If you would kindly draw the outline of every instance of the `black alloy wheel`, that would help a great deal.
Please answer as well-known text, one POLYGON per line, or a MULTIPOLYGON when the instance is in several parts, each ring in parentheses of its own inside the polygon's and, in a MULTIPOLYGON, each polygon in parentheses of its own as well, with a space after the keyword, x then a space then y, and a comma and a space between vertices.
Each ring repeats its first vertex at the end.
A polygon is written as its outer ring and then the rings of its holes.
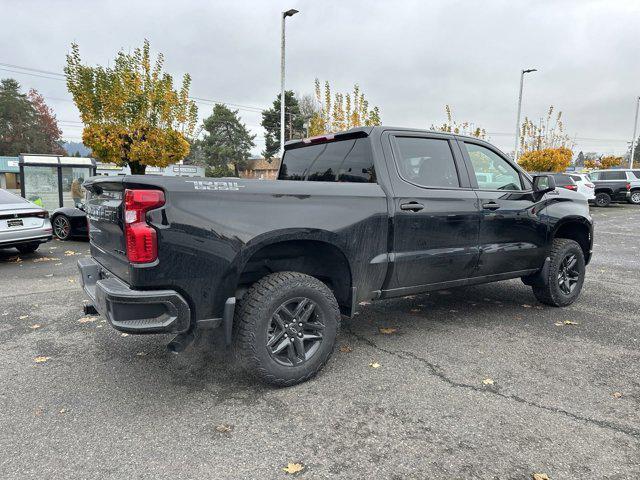
POLYGON ((324 325, 320 320, 316 302, 306 297, 296 297, 285 302, 279 306, 272 316, 268 326, 267 339, 267 346, 273 359, 280 364, 286 366, 297 366, 311 359, 317 352, 322 344, 324 325))
POLYGON ((566 255, 560 264, 557 278, 560 291, 566 295, 571 295, 579 281, 580 277, 580 272, 578 268, 578 260, 575 254, 569 253, 571 254, 566 255))

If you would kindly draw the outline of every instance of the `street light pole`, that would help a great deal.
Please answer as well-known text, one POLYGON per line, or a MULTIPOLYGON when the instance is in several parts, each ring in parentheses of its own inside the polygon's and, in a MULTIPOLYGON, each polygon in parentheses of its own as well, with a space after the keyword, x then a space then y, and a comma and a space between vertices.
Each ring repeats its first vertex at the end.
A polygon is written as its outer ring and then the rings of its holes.
POLYGON ((523 92, 523 82, 525 73, 536 72, 538 69, 523 69, 521 72, 519 93, 518 102, 517 112, 516 131, 515 143, 514 154, 514 161, 517 161, 519 150, 520 128, 520 124, 521 108, 523 92))
POLYGON ((635 153, 635 149, 637 141, 638 116, 640 108, 640 95, 637 99, 634 126, 632 141, 631 146, 631 153, 629 163, 629 169, 633 168, 633 162, 635 153))
POLYGON ((281 24, 281 95, 280 99, 281 103, 280 122, 280 157, 281 159, 284 151, 285 135, 285 22, 286 18, 295 15, 299 10, 291 9, 282 13, 281 24))

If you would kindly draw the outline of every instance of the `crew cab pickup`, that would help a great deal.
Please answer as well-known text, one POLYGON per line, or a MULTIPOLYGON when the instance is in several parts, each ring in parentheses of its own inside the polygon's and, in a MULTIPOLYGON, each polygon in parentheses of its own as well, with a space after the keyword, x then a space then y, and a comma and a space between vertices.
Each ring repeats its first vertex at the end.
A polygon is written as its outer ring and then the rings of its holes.
POLYGON ((86 180, 91 257, 78 261, 84 289, 94 307, 118 330, 130 333, 176 333, 170 349, 181 350, 204 328, 214 328, 234 350, 247 369, 266 382, 282 386, 304 381, 320 370, 332 352, 342 316, 354 316, 362 302, 520 277, 543 304, 568 306, 579 296, 592 249, 593 227, 586 199, 574 191, 556 188, 553 177, 546 175, 531 177, 497 148, 479 139, 443 133, 387 127, 368 127, 286 143, 277 181, 231 178, 177 178, 152 176, 96 177, 86 180))

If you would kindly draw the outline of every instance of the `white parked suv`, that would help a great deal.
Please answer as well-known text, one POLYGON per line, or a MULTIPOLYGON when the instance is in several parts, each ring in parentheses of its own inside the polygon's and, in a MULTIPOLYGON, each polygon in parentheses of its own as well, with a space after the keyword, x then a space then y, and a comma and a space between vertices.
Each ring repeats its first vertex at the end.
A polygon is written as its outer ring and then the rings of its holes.
POLYGON ((595 198, 595 186, 587 174, 573 173, 569 173, 569 175, 575 182, 577 186, 577 191, 582 194, 586 197, 588 201, 593 201, 595 198))
POLYGON ((597 170, 588 174, 591 181, 598 181, 602 183, 609 181, 621 181, 617 178, 623 171, 630 186, 630 194, 626 198, 629 203, 640 205, 640 169, 614 169, 610 170, 597 170), (617 175, 614 180, 613 175, 617 175))

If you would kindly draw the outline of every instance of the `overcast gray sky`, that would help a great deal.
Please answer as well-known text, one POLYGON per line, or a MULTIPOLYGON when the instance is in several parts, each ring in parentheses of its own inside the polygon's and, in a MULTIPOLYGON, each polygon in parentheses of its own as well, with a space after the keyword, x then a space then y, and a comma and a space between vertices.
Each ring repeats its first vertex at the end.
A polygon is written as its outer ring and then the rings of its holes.
MULTIPOLYGON (((106 1, 0 0, 3 21, 0 30, 0 63, 61 72, 71 41, 79 43, 83 59, 90 64, 107 64, 119 49, 130 50, 149 38, 153 51, 165 53, 167 71, 175 75, 192 74, 192 95, 254 108, 270 105, 279 89, 279 58, 280 12, 293 7, 301 11, 287 23, 287 87, 301 93, 312 92, 314 77, 330 81, 334 88, 346 91, 357 81, 371 102, 381 108, 383 124, 425 128, 444 121, 444 104, 451 104, 456 120, 473 122, 489 131, 491 141, 508 152, 513 149, 519 70, 535 66, 539 71, 526 77, 522 114, 538 120, 552 104, 563 111, 567 132, 576 138, 577 150, 624 154, 632 134, 635 99, 640 93, 640 1, 546 1, 490 0, 402 1, 274 0, 198 1, 122 0, 106 1)), ((56 112, 66 139, 80 140, 79 116, 62 81, 0 70, 0 77, 13 76, 26 88, 38 88, 56 112)), ((259 114, 251 108, 239 110, 245 123, 257 135, 255 154, 264 146, 259 114)), ((199 104, 200 117, 210 114, 211 106, 199 104)))

